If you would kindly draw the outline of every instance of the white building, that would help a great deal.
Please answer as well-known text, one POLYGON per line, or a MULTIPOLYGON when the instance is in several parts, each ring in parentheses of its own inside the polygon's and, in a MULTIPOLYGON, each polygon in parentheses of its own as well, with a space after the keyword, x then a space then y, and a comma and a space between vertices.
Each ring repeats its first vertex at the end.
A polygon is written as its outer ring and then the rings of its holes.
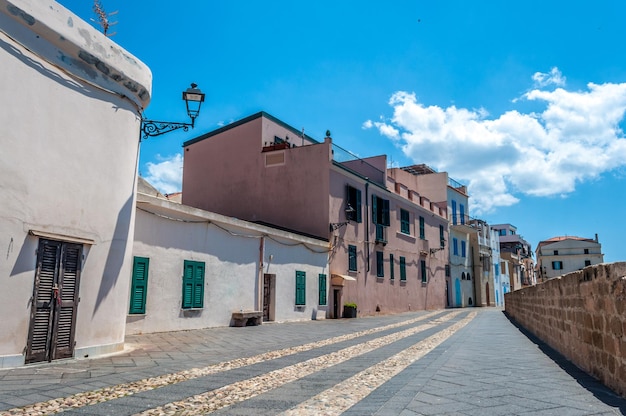
POLYGON ((331 277, 328 273, 329 242, 197 209, 167 200, 140 179, 135 226, 135 238, 133 250, 135 267, 133 273, 127 320, 127 334, 194 329, 230 325, 232 312, 241 311, 263 311, 263 321, 286 321, 324 319, 328 311, 328 295, 331 277))
POLYGON ((48 0, 0 0, 0 98, 2 105, 0 116, 0 188, 4 196, 0 209, 0 250, 3 254, 0 271, 0 368, 61 358, 91 356, 123 349, 131 265, 140 113, 150 100, 151 73, 144 64, 56 2, 48 0))
POLYGON ((565 236, 555 237, 542 241, 538 244, 536 252, 537 258, 537 267, 540 278, 547 279, 555 277, 575 271, 580 270, 588 266, 603 263, 603 255, 601 251, 601 245, 596 234, 594 239, 571 236, 565 236))

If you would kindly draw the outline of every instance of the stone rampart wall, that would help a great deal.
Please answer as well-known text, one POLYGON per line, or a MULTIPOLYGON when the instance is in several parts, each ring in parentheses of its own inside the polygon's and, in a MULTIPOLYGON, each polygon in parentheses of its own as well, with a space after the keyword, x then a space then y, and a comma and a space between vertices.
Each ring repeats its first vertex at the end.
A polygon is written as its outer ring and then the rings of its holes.
POLYGON ((591 265, 582 270, 549 280, 536 286, 505 294, 505 310, 510 317, 589 374, 597 378, 607 386, 626 397, 626 262, 591 265))

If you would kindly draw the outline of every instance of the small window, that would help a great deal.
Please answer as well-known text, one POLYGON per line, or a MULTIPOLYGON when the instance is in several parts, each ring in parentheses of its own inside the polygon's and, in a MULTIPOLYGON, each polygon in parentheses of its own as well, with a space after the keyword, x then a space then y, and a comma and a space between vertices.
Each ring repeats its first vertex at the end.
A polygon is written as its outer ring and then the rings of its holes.
POLYGON ((422 283, 427 283, 428 280, 427 277, 426 261, 424 260, 420 260, 420 269, 421 279, 422 283))
POLYGON ((453 238, 453 255, 457 255, 458 257, 458 240, 457 238, 453 238))
POLYGON ((389 201, 381 198, 375 195, 372 195, 372 219, 373 223, 378 225, 385 226, 390 226, 390 220, 389 209, 390 211, 389 201))
POLYGON ((145 314, 148 278, 149 260, 148 258, 140 257, 134 257, 131 290, 131 294, 129 314, 145 314))
POLYGON ((319 302, 318 302, 320 306, 327 305, 327 276, 324 274, 319 274, 319 281, 318 285, 319 291, 319 302))
POLYGON ((450 275, 450 266, 451 265, 447 264, 445 266, 445 275, 446 277, 450 277, 451 273, 450 275))
POLYGON ((393 280, 395 276, 394 263, 394 255, 392 254, 389 255, 390 271, 390 279, 393 280))
POLYGON ((499 237, 500 236, 506 236, 506 231, 505 229, 502 229, 498 230, 499 237))
POLYGON ((357 271, 357 253, 356 246, 352 245, 348 245, 348 270, 351 271, 357 271))
POLYGON ((585 248, 587 249, 584 249, 584 254, 589 254, 589 249, 585 248))
POLYGON ((205 264, 204 262, 185 260, 184 264, 182 309, 203 308, 204 292, 205 264))
POLYGON ((465 272, 462 272, 462 275, 461 280, 465 280, 466 279, 465 272))
POLYGON ((591 265, 591 261, 589 260, 585 260, 584 264, 586 265, 584 266, 589 266, 591 265))
POLYGON ((347 198, 346 215, 346 219, 360 223, 362 222, 361 194, 362 191, 349 185, 347 187, 347 198))
POLYGON ((553 253, 553 255, 558 255, 559 254, 558 250, 554 250, 553 253))
POLYGON ((295 304, 300 306, 306 304, 306 273, 303 271, 296 271, 295 298, 295 304))
POLYGON ((552 269, 555 270, 561 270, 563 269, 563 265, 562 261, 553 261, 552 264, 552 269))
POLYGON ((405 234, 410 234, 410 215, 409 211, 402 209, 400 210, 401 218, 401 232, 405 234))
MULTIPOLYGON (((419 219, 419 235, 420 239, 425 239, 425 221, 424 217, 420 216, 419 219)), ((442 238, 440 238, 442 241, 443 237, 440 236, 442 238)))
POLYGON ((460 222, 461 224, 465 224, 465 208, 463 204, 461 204, 459 205, 460 211, 460 222))
POLYGON ((399 259, 400 263, 400 281, 406 281, 406 261, 405 257, 401 256, 400 257, 399 259))
POLYGON ((461 242, 461 257, 466 257, 466 242, 467 241, 463 240, 461 242))
POLYGON ((468 274, 466 276, 467 280, 471 280, 471 276, 470 273, 466 273, 468 274))
POLYGON ((377 251, 376 254, 376 260, 377 262, 376 267, 377 273, 377 277, 384 277, 384 253, 381 251, 377 251))
POLYGON ((440 248, 444 248, 445 247, 445 243, 444 226, 442 225, 439 226, 440 242, 440 248))

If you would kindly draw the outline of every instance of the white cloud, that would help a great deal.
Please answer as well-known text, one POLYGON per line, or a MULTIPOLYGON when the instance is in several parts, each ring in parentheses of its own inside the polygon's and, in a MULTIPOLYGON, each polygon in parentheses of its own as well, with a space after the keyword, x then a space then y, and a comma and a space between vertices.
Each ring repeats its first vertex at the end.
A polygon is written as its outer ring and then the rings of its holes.
MULTIPOLYGON (((577 184, 595 178, 605 172, 626 166, 626 139, 619 125, 623 120, 626 109, 626 83, 618 84, 607 83, 600 85, 589 83, 586 91, 570 91, 560 88, 551 91, 533 89, 520 98, 546 104, 543 112, 526 114, 515 111, 510 111, 490 119, 484 109, 472 110, 454 107, 427 106, 417 101, 415 94, 401 91, 394 93, 389 102, 393 109, 393 116, 386 121, 365 123, 364 127, 373 127, 400 146, 405 154, 416 163, 426 163, 441 171, 448 171, 451 177, 468 184, 472 212, 477 215, 492 211, 497 207, 513 205, 519 201, 518 195, 550 196, 563 195, 573 192, 577 184)), ((565 80, 556 67, 550 73, 553 80, 565 80)))
POLYGON ((535 82, 535 87, 545 87, 549 85, 564 86, 566 82, 566 78, 562 74, 558 68, 554 67, 547 73, 536 72, 532 77, 535 82))
POLYGON ((146 180, 162 193, 167 194, 181 191, 182 187, 183 159, 182 154, 178 153, 167 157, 163 157, 160 155, 156 156, 158 163, 149 162, 146 165, 148 173, 145 177, 146 180))

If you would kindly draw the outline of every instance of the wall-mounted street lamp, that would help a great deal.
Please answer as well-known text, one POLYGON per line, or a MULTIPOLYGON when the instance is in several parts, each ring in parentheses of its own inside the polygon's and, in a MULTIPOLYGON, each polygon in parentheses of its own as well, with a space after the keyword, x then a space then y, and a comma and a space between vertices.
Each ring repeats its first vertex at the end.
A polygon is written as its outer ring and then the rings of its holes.
POLYGON ((337 223, 330 223, 330 231, 332 232, 350 223, 352 217, 356 211, 350 204, 348 204, 345 210, 347 220, 343 222, 337 223))
POLYGON ((192 83, 190 88, 182 92, 182 98, 185 102, 188 115, 191 119, 191 123, 184 123, 149 120, 145 118, 142 118, 141 130, 144 140, 152 136, 158 136, 181 128, 185 131, 188 131, 189 127, 194 128, 195 119, 199 116, 201 105, 205 98, 205 94, 201 90, 197 88, 197 84, 192 83))

